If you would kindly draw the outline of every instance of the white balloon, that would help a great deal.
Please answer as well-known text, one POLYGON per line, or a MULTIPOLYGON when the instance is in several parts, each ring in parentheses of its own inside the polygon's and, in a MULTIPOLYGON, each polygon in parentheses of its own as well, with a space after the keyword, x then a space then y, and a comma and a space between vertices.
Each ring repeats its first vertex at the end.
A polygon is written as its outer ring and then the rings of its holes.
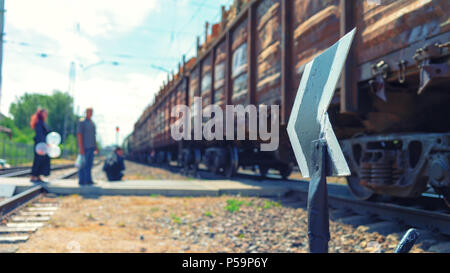
POLYGON ((61 142, 61 137, 59 133, 55 132, 50 132, 52 133, 47 134, 46 139, 47 144, 54 145, 59 145, 61 142))
POLYGON ((35 150, 37 154, 42 156, 47 154, 48 150, 47 144, 43 142, 38 143, 35 147, 35 150))
POLYGON ((49 157, 53 158, 57 158, 58 157, 61 155, 61 150, 59 146, 55 145, 48 145, 48 152, 47 152, 49 156, 49 157))

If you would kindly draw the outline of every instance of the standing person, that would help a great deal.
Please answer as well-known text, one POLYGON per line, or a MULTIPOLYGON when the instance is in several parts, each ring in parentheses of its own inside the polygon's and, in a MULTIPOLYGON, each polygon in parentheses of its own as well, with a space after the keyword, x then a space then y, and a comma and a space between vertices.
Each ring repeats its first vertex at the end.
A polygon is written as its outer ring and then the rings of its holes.
POLYGON ((93 112, 93 108, 86 108, 86 116, 78 122, 77 129, 77 136, 80 153, 84 158, 84 163, 79 170, 79 185, 92 185, 93 183, 91 175, 91 171, 93 163, 94 156, 98 151, 96 141, 96 128, 94 123, 91 119, 93 112))
POLYGON ((46 143, 46 137, 49 132, 48 126, 45 122, 48 116, 48 111, 45 109, 38 109, 35 114, 32 115, 30 122, 30 126, 34 129, 35 133, 34 142, 34 158, 32 167, 31 178, 31 182, 44 182, 40 177, 40 175, 48 176, 50 173, 50 159, 47 154, 41 155, 37 154, 36 149, 36 145, 40 143, 46 143))

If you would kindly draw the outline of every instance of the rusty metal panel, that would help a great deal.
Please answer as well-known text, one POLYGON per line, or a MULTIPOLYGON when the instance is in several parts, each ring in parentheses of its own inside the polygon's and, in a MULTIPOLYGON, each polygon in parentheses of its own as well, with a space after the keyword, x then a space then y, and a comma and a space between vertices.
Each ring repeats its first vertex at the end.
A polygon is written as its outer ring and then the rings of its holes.
MULTIPOLYGON (((342 74, 341 78, 340 93, 340 113, 347 113, 356 112, 358 108, 358 103, 357 82, 355 74, 356 72, 356 55, 355 51, 356 47, 353 43, 349 53, 342 74)), ((342 36, 353 29, 354 29, 356 22, 355 18, 356 16, 356 10, 357 0, 340 0, 340 35, 342 36)))
POLYGON ((287 122, 292 108, 295 89, 293 85, 294 80, 293 57, 293 1, 289 0, 282 0, 281 3, 281 105, 280 109, 281 117, 281 125, 284 126, 287 122))
POLYGON ((215 54, 214 83, 214 104, 221 105, 225 105, 225 94, 224 90, 225 86, 225 69, 227 56, 226 51, 226 45, 225 41, 219 44, 215 50, 215 54))
POLYGON ((232 89, 232 104, 248 104, 248 98, 247 94, 248 88, 248 53, 247 49, 248 43, 247 44, 248 34, 248 19, 246 18, 232 31, 232 63, 231 67, 232 89))
MULTIPOLYGON (((450 1, 446 0, 386 0, 381 2, 380 6, 367 1, 357 1, 357 25, 359 32, 357 37, 358 57, 358 63, 361 64, 375 59, 406 47, 411 44, 432 37, 450 30, 449 14, 450 6, 450 1)), ((408 65, 415 65, 411 63, 408 65)))
POLYGON ((194 96, 198 96, 199 94, 199 68, 197 65, 191 72, 189 79, 189 94, 188 99, 189 105, 192 105, 194 96))
POLYGON ((184 76, 177 87, 177 105, 186 105, 188 104, 187 97, 187 78, 185 77, 184 76))
POLYGON ((257 26, 256 9, 254 4, 252 4, 247 11, 248 21, 248 46, 247 50, 248 50, 247 54, 249 58, 248 63, 248 95, 247 93, 248 98, 248 102, 253 105, 255 104, 256 96, 256 84, 257 78, 256 80, 257 65, 256 54, 257 32, 257 26))
POLYGON ((295 80, 294 86, 298 86, 301 74, 306 64, 316 56, 336 42, 339 38, 340 15, 339 4, 339 0, 294 0, 294 6, 295 10, 294 14, 294 49, 293 49, 295 69, 297 73, 295 80))
POLYGON ((212 56, 210 53, 208 56, 204 58, 201 64, 201 72, 202 76, 201 77, 200 92, 202 99, 202 104, 204 108, 207 105, 211 104, 211 100, 212 78, 212 56))
POLYGON ((280 104, 281 100, 281 5, 280 0, 263 0, 258 4, 256 9, 257 19, 257 41, 256 45, 257 57, 257 83, 256 104, 265 104, 269 105, 276 104, 280 104))

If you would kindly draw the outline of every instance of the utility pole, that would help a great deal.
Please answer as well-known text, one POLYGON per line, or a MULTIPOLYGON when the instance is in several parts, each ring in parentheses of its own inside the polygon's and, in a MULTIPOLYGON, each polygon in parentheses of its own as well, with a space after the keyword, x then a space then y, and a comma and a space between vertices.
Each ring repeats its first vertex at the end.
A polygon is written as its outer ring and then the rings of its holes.
POLYGON ((4 6, 5 2, 4 0, 0 0, 0 101, 1 103, 2 91, 2 75, 3 55, 3 46, 4 28, 4 17, 5 11, 4 6))
MULTIPOLYGON (((69 75, 69 81, 68 94, 72 99, 73 101, 73 93, 75 81, 75 72, 76 74, 75 67, 75 63, 71 62, 70 66, 69 75)), ((65 141, 68 133, 68 127, 67 129, 68 124, 68 120, 69 116, 73 110, 73 103, 69 104, 69 109, 67 109, 64 118, 63 138, 63 141, 65 141)), ((72 130, 72 125, 70 128, 71 132, 72 130)))
POLYGON ((119 146, 119 128, 120 127, 116 126, 116 145, 119 146))

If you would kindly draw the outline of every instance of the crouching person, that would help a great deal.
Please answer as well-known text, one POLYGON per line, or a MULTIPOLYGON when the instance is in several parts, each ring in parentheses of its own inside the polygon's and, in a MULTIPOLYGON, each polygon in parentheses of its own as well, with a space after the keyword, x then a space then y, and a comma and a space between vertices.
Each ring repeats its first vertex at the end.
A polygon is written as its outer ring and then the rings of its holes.
POLYGON ((117 147, 114 151, 114 152, 109 155, 104 164, 103 168, 109 181, 119 181, 123 178, 123 173, 122 173, 125 169, 123 155, 123 150, 119 147, 117 147))

